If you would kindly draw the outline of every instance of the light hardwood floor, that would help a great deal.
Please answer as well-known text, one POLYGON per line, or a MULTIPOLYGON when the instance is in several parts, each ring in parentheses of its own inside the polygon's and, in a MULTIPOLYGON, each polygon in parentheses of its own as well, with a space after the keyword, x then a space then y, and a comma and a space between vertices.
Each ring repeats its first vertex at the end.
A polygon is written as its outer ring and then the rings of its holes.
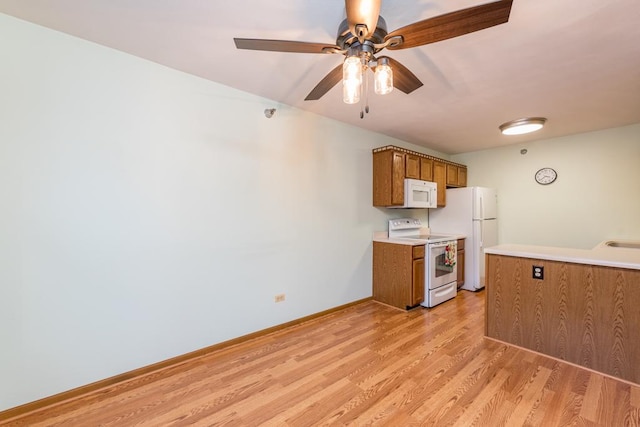
POLYGON ((419 308, 406 312, 371 301, 180 364, 10 421, 9 425, 47 426, 54 425, 86 426, 179 425, 275 426, 366 425, 410 426, 414 425, 499 426, 627 426, 640 425, 640 388, 555 360, 484 338, 484 292, 474 293, 463 291, 457 298, 432 309, 419 308))

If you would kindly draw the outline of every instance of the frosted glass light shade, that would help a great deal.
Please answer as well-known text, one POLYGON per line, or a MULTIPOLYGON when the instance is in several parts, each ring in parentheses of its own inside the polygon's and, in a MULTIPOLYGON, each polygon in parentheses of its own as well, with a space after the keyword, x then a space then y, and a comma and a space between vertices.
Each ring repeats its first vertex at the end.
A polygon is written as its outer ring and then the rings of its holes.
POLYGON ((529 118, 524 118, 513 120, 509 122, 504 123, 499 126, 500 131, 505 135, 518 135, 533 132, 541 129, 544 125, 547 119, 542 117, 533 117, 529 118))

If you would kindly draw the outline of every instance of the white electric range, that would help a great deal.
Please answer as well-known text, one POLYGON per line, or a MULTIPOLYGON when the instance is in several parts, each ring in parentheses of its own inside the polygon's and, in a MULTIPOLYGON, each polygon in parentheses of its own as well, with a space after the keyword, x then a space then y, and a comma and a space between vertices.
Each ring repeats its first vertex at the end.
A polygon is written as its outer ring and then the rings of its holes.
POLYGON ((433 307, 457 296, 457 237, 453 235, 439 234, 431 234, 428 229, 422 227, 422 222, 418 219, 410 218, 390 219, 388 235, 390 239, 407 239, 418 240, 425 244, 425 300, 421 305, 425 307, 433 307))

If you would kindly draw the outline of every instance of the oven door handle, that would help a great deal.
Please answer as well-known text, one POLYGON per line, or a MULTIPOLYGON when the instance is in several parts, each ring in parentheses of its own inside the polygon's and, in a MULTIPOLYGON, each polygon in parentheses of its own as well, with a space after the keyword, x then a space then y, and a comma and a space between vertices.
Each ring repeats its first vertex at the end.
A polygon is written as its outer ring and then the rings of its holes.
POLYGON ((436 243, 428 243, 429 247, 434 248, 445 247, 452 243, 453 242, 438 242, 436 243))

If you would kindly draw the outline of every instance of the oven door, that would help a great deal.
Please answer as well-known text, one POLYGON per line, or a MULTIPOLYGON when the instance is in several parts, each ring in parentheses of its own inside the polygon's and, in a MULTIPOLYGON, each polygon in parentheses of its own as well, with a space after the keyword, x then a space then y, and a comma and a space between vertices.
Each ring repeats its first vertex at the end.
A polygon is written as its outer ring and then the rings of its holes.
POLYGON ((457 281, 457 263, 455 246, 450 246, 458 242, 447 241, 449 242, 428 243, 428 258, 426 275, 427 277, 427 285, 428 289, 435 289, 450 283, 457 281))

